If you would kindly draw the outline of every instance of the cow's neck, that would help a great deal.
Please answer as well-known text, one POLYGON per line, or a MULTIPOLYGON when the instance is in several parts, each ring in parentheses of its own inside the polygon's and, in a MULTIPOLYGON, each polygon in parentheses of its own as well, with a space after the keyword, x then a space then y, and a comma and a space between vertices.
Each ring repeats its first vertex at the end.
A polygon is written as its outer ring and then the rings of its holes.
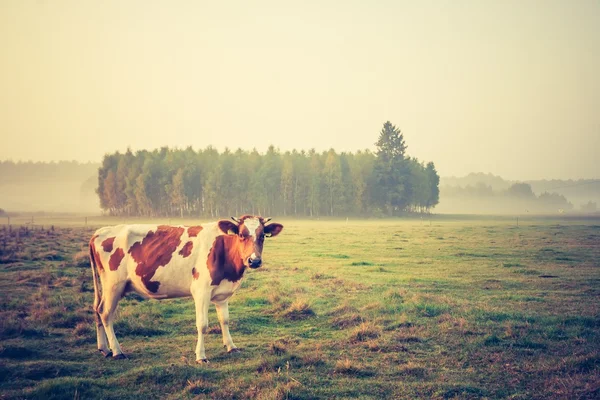
POLYGON ((239 248, 237 244, 238 240, 236 236, 231 235, 223 236, 224 244, 224 265, 222 266, 225 280, 236 281, 242 277, 246 268, 239 253, 239 248))

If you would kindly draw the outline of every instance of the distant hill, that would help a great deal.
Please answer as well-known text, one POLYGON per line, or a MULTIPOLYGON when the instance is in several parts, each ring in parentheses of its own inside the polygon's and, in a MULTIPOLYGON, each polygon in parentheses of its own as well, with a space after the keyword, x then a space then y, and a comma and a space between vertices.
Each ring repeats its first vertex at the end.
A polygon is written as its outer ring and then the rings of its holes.
POLYGON ((518 181, 506 180, 499 176, 483 173, 471 173, 463 177, 440 177, 440 203, 436 210, 437 212, 498 213, 532 212, 536 205, 530 202, 525 204, 522 199, 516 203, 511 196, 504 196, 511 187, 518 183, 529 184, 534 195, 550 203, 543 211, 584 211, 589 210, 589 203, 595 203, 600 207, 600 179, 558 180, 540 180, 518 181), (561 200, 561 195, 567 202, 561 200))
POLYGON ((99 163, 80 163, 72 161, 66 161, 46 163, 40 162, 22 162, 0 161, 0 207, 9 212, 28 212, 37 211, 60 212, 80 212, 99 213, 100 209, 95 191, 99 163))
POLYGON ((441 177, 440 182, 440 187, 445 186, 465 187, 470 186, 474 186, 480 183, 490 186, 495 190, 507 190, 513 182, 505 180, 501 177, 488 173, 479 173, 471 173, 463 177, 441 177))

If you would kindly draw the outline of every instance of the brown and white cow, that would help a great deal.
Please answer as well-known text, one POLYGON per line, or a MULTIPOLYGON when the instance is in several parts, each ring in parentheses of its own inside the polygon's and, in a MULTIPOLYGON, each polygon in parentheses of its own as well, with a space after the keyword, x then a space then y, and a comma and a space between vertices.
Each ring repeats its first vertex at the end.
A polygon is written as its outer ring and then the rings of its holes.
POLYGON ((230 335, 228 325, 229 315, 228 300, 239 287, 246 268, 257 268, 261 266, 264 236, 276 236, 284 227, 277 223, 266 224, 271 220, 255 216, 245 215, 238 219, 232 217, 233 221, 225 220, 198 226, 134 225, 122 225, 97 229, 90 241, 90 254, 95 292, 94 313, 96 321, 98 349, 107 357, 111 355, 115 358, 125 358, 113 329, 114 316, 118 301, 128 292, 133 291, 148 298, 162 299, 192 296, 195 302, 198 339, 196 350, 196 362, 207 362, 203 335, 207 331, 209 303, 214 302, 222 330, 223 342, 229 352, 238 351, 230 335))

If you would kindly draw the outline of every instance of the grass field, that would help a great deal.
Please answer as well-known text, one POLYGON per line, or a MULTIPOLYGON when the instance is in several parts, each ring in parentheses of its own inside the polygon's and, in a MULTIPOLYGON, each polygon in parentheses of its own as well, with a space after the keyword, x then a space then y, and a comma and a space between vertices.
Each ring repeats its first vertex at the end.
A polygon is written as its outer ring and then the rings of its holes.
POLYGON ((600 220, 525 220, 517 227, 514 220, 504 219, 425 220, 326 221, 280 221, 286 226, 281 235, 266 242, 263 268, 247 273, 244 283, 230 303, 232 337, 243 352, 229 355, 222 347, 215 309, 210 309, 210 333, 207 340, 208 365, 195 365, 196 326, 192 299, 150 301, 131 295, 121 301, 116 333, 129 360, 104 359, 96 350, 91 310, 93 290, 86 245, 94 228, 77 226, 82 220, 46 222, 43 228, 0 228, 0 398, 86 399, 91 398, 242 398, 272 399, 345 398, 436 398, 585 399, 600 398, 600 220))

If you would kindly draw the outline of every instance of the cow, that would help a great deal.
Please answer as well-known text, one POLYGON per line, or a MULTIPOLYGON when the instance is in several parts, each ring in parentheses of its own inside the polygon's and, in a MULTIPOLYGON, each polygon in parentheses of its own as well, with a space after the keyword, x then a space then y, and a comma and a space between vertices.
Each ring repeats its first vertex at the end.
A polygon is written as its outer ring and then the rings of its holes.
POLYGON ((113 328, 116 307, 120 299, 128 292, 135 292, 149 299, 165 299, 191 296, 195 303, 198 338, 196 348, 196 363, 206 363, 204 339, 208 326, 208 310, 211 302, 215 305, 222 332, 223 344, 229 353, 239 351, 233 342, 229 330, 229 318, 228 301, 241 284, 246 268, 256 269, 262 265, 262 254, 264 238, 278 235, 284 229, 280 223, 268 223, 271 219, 247 214, 240 217, 195 226, 141 225, 122 225, 99 228, 89 241, 90 259, 93 274, 94 292, 93 312, 95 317, 98 349, 106 357, 117 359, 125 358, 113 328))

